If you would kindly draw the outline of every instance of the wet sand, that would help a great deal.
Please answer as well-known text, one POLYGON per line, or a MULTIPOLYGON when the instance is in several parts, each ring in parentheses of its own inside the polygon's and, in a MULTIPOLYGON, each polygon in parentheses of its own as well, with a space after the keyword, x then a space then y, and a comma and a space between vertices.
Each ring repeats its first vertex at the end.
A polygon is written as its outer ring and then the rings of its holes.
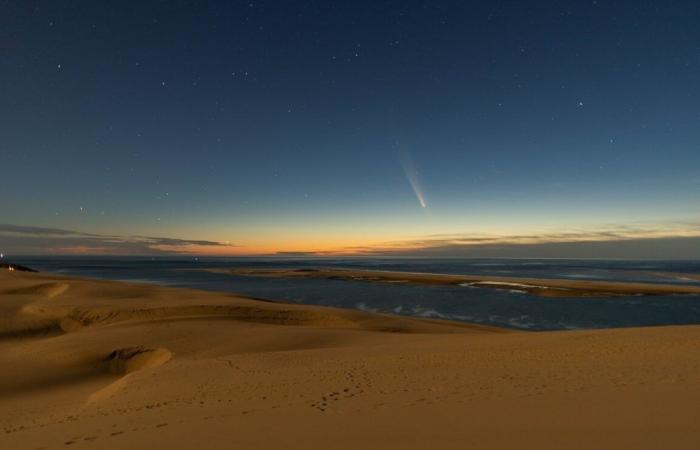
POLYGON ((509 277, 485 275, 459 275, 346 269, 320 268, 316 269, 302 268, 277 269, 273 268, 237 268, 233 269, 204 269, 216 273, 228 273, 236 275, 288 278, 313 278, 371 282, 428 284, 437 285, 464 285, 473 287, 516 290, 547 297, 618 296, 643 295, 700 295, 700 286, 671 284, 618 282, 600 281, 509 277))

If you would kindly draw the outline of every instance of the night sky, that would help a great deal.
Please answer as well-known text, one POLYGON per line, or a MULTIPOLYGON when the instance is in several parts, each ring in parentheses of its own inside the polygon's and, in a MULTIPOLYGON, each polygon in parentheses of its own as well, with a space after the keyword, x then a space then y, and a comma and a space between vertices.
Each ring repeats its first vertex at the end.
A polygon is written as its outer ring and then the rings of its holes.
POLYGON ((685 257, 700 254, 700 7, 697 1, 597 1, 259 1, 203 2, 0 1, 0 251, 10 254, 53 253, 157 254, 178 252, 224 255, 288 252, 471 256, 582 256, 575 249, 589 241, 599 241, 590 257, 685 257))

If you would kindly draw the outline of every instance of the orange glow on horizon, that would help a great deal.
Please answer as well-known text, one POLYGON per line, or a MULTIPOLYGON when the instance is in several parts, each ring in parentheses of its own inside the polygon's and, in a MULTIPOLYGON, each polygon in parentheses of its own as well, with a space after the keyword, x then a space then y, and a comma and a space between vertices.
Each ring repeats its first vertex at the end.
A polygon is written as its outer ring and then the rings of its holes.
POLYGON ((476 247, 488 245, 528 245, 554 243, 617 241, 635 239, 649 239, 691 237, 700 237, 700 230, 693 228, 684 228, 668 227, 664 229, 651 228, 634 230, 613 228, 591 231, 582 231, 560 232, 552 231, 520 235, 510 234, 499 235, 479 234, 439 234, 421 237, 398 237, 394 239, 381 238, 367 239, 357 238, 345 241, 328 237, 324 239, 295 239, 268 241, 257 239, 245 244, 212 246, 192 245, 176 247, 153 247, 160 250, 177 253, 208 256, 262 256, 291 254, 327 256, 357 256, 425 249, 442 245, 451 245, 469 247, 476 247))
MULTIPOLYGON (((45 254, 62 255, 147 255, 238 256, 290 256, 294 255, 325 256, 402 255, 417 251, 436 249, 473 249, 495 246, 533 245, 555 243, 592 242, 700 237, 700 222, 687 221, 671 223, 640 222, 629 224, 564 226, 543 228, 521 226, 519 232, 491 227, 491 233, 469 230, 454 232, 462 226, 452 224, 452 230, 442 229, 442 233, 427 233, 421 229, 405 235, 393 234, 387 227, 369 230, 358 227, 352 230, 342 229, 326 229, 317 233, 310 227, 299 229, 293 228, 282 230, 278 228, 238 231, 209 229, 191 239, 179 238, 186 232, 174 232, 167 237, 153 238, 134 234, 128 235, 74 233, 67 237, 43 237, 52 240, 50 244, 43 245, 40 250, 45 254), (83 236, 90 237, 82 241, 83 236)), ((23 237, 20 232, 15 231, 15 236, 23 237)))

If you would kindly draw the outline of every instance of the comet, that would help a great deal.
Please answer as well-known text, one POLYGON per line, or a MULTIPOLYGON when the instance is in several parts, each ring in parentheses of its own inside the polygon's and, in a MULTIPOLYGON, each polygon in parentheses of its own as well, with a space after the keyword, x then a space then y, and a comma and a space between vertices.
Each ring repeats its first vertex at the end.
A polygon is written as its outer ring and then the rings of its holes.
POLYGON ((427 208, 427 205, 424 193, 420 183, 417 170, 412 159, 408 153, 403 152, 399 154, 399 161, 408 181, 412 188, 420 205, 423 209, 427 208))

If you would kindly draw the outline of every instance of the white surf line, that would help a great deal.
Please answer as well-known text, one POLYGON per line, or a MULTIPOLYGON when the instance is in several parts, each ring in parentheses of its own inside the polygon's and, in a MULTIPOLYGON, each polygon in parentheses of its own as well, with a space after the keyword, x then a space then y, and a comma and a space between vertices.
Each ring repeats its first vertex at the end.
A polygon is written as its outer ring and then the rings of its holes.
POLYGON ((468 287, 487 287, 492 286, 497 287, 501 286, 506 287, 524 288, 553 289, 568 290, 568 288, 560 287, 554 287, 539 285, 527 284, 514 282, 492 281, 485 280, 483 281, 479 281, 463 283, 458 284, 461 286, 468 287))

